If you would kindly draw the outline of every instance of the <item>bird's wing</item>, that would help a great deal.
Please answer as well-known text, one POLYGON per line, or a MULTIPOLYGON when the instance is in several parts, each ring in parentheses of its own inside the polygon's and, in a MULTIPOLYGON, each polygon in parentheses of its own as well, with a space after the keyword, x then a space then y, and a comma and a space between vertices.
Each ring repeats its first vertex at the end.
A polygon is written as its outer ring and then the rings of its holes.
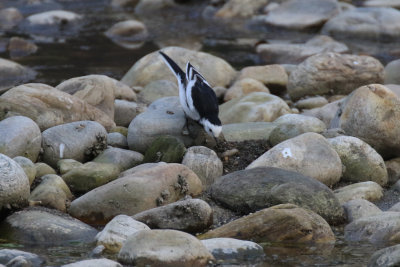
POLYGON ((193 100, 193 105, 198 112, 201 118, 208 117, 211 115, 218 115, 219 109, 218 104, 218 100, 215 93, 211 87, 205 81, 202 77, 196 74, 194 77, 196 80, 191 89, 191 96, 193 100))
POLYGON ((176 77, 181 86, 184 88, 186 87, 186 78, 185 74, 181 68, 169 57, 164 53, 161 51, 158 52, 161 54, 164 61, 168 67, 169 67, 176 77))
POLYGON ((186 66, 186 77, 188 81, 194 80, 196 75, 200 77, 203 81, 205 83, 208 85, 209 85, 208 83, 202 75, 188 62, 186 66))

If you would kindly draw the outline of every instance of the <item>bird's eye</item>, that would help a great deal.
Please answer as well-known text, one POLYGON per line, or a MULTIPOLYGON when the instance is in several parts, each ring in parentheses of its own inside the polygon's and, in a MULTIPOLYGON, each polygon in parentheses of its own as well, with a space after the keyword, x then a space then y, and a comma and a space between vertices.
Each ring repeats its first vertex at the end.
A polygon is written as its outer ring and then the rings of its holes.
POLYGON ((209 128, 209 132, 212 132, 211 128, 210 130, 209 128))

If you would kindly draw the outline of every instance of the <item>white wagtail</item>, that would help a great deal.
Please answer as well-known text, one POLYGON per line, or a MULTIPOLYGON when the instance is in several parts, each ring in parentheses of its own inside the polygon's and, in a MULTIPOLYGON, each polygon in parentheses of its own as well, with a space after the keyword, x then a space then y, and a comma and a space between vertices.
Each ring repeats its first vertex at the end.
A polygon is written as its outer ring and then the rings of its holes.
POLYGON ((159 51, 165 62, 177 78, 179 87, 179 94, 180 102, 187 117, 188 117, 196 121, 204 127, 205 131, 216 139, 221 134, 222 128, 220 119, 218 117, 219 110, 217 97, 214 91, 202 75, 188 62, 186 66, 186 75, 182 70, 174 61, 163 52, 159 51))

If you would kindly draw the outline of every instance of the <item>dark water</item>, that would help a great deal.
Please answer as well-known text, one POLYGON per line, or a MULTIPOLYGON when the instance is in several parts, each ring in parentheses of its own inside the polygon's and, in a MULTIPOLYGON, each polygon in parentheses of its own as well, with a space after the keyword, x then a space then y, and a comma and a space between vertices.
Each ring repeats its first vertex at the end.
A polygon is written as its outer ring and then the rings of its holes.
MULTIPOLYGON (((0 7, 17 7, 25 16, 46 10, 63 9, 82 14, 85 18, 78 28, 60 35, 51 35, 45 40, 34 39, 39 48, 37 53, 15 61, 35 69, 39 74, 35 82, 40 82, 55 86, 63 80, 74 77, 92 74, 104 74, 119 80, 135 62, 145 55, 167 45, 176 45, 189 44, 202 50, 224 58, 239 70, 243 66, 263 64, 254 49, 257 43, 278 40, 285 40, 289 42, 303 42, 315 35, 317 31, 299 33, 266 28, 265 26, 250 24, 240 21, 232 21, 225 24, 203 18, 200 11, 207 1, 192 1, 174 10, 168 9, 158 13, 140 16, 134 14, 134 7, 113 8, 108 0, 66 1, 36 1, 40 4, 27 4, 29 0, 0 0, 0 7), (140 49, 131 50, 120 47, 105 37, 103 32, 116 22, 131 18, 140 20, 146 24, 151 36, 140 49)), ((263 244, 267 256, 263 262, 249 263, 250 266, 365 266, 371 254, 381 247, 363 243, 351 244, 343 240, 343 228, 334 228, 337 243, 327 246, 299 246, 276 244, 263 244)), ((54 266, 89 258, 95 244, 72 244, 65 246, 45 248, 24 246, 16 244, 10 244, 8 240, 0 240, 0 247, 15 248, 36 253, 43 256, 47 261, 47 265, 54 266)), ((400 51, 394 43, 354 41, 347 43, 354 53, 370 54, 378 58, 384 63, 400 57, 400 51)), ((0 33, 0 43, 5 43, 11 36, 19 36, 30 39, 30 33, 22 28, 0 33)), ((8 52, 1 52, 0 57, 8 58, 8 52)))

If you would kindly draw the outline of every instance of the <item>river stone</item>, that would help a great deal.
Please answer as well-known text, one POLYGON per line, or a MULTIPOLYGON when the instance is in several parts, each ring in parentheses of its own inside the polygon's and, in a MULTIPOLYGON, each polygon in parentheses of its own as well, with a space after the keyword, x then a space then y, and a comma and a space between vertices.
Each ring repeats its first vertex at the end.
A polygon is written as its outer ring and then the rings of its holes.
POLYGON ((388 211, 400 212, 400 202, 397 203, 391 207, 390 208, 388 211))
POLYGON ((168 164, 164 162, 158 162, 156 163, 144 163, 136 166, 123 172, 119 175, 119 178, 126 176, 131 175, 145 171, 149 171, 150 169, 162 166, 167 166, 168 164))
POLYGON ((68 93, 77 97, 85 101, 89 104, 99 109, 109 116, 112 120, 114 117, 114 107, 115 93, 117 86, 115 80, 104 75, 90 75, 68 79, 57 86, 56 89, 68 93))
POLYGON ((319 215, 309 210, 301 208, 292 204, 281 204, 269 208, 258 211, 230 222, 215 229, 209 231, 199 236, 201 239, 205 239, 221 237, 235 238, 245 240, 251 240, 255 242, 275 242, 302 243, 330 243, 335 242, 335 237, 328 223, 319 215))
POLYGON ((143 155, 137 152, 118 148, 110 147, 109 147, 93 160, 93 162, 104 163, 114 164, 114 165, 118 166, 121 172, 134 167, 140 164, 143 160, 143 155))
POLYGON ((62 175, 66 173, 75 168, 79 167, 83 165, 82 163, 77 161, 73 159, 62 159, 57 162, 57 168, 61 176, 62 175))
POLYGON ((175 82, 173 82, 169 80, 157 80, 155 81, 149 82, 138 94, 138 99, 141 103, 150 104, 156 100, 160 99, 160 98, 172 96, 177 96, 179 95, 179 91, 178 87, 175 82))
POLYGON ((385 163, 388 174, 388 184, 391 185, 395 184, 399 181, 400 177, 400 159, 399 157, 386 161, 385 163))
POLYGON ((197 238, 189 234, 174 230, 141 230, 128 237, 127 241, 125 242, 118 255, 118 260, 124 264, 139 266, 155 266, 176 267, 207 266, 214 258, 197 238))
POLYGON ((29 184, 31 185, 34 180, 36 176, 36 172, 37 172, 35 165, 30 159, 20 156, 18 156, 12 159, 21 166, 27 176, 29 180, 29 184))
POLYGON ((23 38, 17 37, 12 37, 9 42, 8 47, 9 52, 10 56, 11 59, 15 59, 27 56, 36 52, 38 49, 34 42, 31 41, 23 38))
POLYGON ((383 41, 387 42, 390 40, 394 40, 400 37, 400 11, 392 8, 376 7, 362 7, 358 8, 352 9, 343 12, 332 18, 326 23, 322 29, 322 33, 333 37, 340 40, 360 40, 383 41))
POLYGON ((343 205, 345 211, 348 222, 352 222, 360 218, 365 217, 366 217, 378 214, 382 212, 376 205, 364 199, 356 199, 345 202, 343 205))
POLYGON ((62 178, 57 175, 53 174, 49 174, 42 177, 41 183, 35 187, 32 191, 29 198, 29 202, 40 203, 39 206, 43 206, 57 209, 65 213, 73 197, 71 192, 67 185, 62 178))
POLYGON ((69 11, 59 10, 51 10, 53 11, 48 11, 36 14, 31 15, 26 18, 29 22, 30 24, 35 25, 55 25, 55 24, 59 25, 68 23, 78 19, 81 19, 81 16, 75 13, 69 11))
POLYGON ((222 264, 232 263, 233 264, 243 261, 249 261, 264 257, 265 255, 262 247, 255 242, 247 241, 231 238, 210 238, 212 239, 200 240, 207 249, 215 258, 219 262, 222 264))
POLYGON ((343 129, 347 134, 361 139, 370 145, 384 158, 388 158, 400 156, 400 144, 397 140, 400 133, 400 99, 390 90, 383 85, 375 84, 364 86, 359 88, 346 98, 344 105, 341 110, 341 114, 339 122, 339 127, 343 129))
POLYGON ((120 46, 129 49, 136 49, 141 47, 149 36, 146 25, 141 22, 136 20, 126 20, 117 23, 111 26, 104 34, 109 38, 115 43, 120 46))
POLYGON ((23 169, 20 165, 10 158, 5 155, 1 154, 0 155, 0 211, 4 211, 4 209, 18 208, 22 208, 28 204, 28 198, 30 193, 30 189, 29 180, 23 169))
POLYGON ((71 242, 81 242, 86 243, 93 242, 94 238, 97 233, 96 229, 86 224, 63 213, 53 210, 42 208, 30 208, 15 213, 6 218, 6 219, 3 223, 3 229, 7 229, 7 240, 20 244, 41 245, 56 245, 67 244, 71 242))
POLYGON ((383 69, 383 65, 375 58, 368 56, 364 56, 333 53, 321 53, 310 57, 297 66, 295 70, 290 73, 287 87, 289 95, 292 100, 297 100, 305 96, 311 96, 329 94, 348 94, 362 85, 374 83, 382 83, 384 74, 383 69), (359 77, 356 79, 353 77, 359 77))
POLYGON ((36 178, 40 178, 45 175, 50 174, 56 174, 56 172, 52 167, 47 164, 42 162, 37 162, 39 163, 35 163, 36 174, 36 178))
MULTIPOLYGON (((223 87, 228 87, 236 75, 236 71, 224 60, 207 53, 194 51, 179 47, 167 47, 162 49, 162 51, 175 61, 184 70, 188 61, 204 76, 210 85, 214 87, 220 86, 223 87)), ((177 83, 176 78, 165 64, 162 59, 161 55, 157 51, 147 55, 136 62, 124 76, 121 81, 130 86, 145 86, 152 81, 159 80, 169 80, 177 83)))
POLYGON ((23 20, 23 16, 19 10, 13 7, 8 8, 0 9, 0 29, 3 30, 9 30, 17 26, 20 21, 23 20))
POLYGON ((363 217, 347 225, 344 229, 344 236, 347 241, 354 242, 368 241, 374 244, 391 243, 396 243, 400 242, 400 212, 388 212, 382 212, 378 214, 373 216, 363 217))
POLYGON ((111 220, 104 228, 102 231, 97 234, 95 238, 97 243, 97 246, 102 245, 106 248, 109 252, 118 253, 128 237, 138 231, 142 230, 151 229, 145 224, 140 222, 133 219, 129 216, 125 215, 118 215, 111 220))
POLYGON ((54 126, 74 121, 91 120, 97 121, 107 129, 110 129, 116 125, 113 120, 103 112, 75 96, 62 92, 45 84, 31 83, 15 87, 0 96, 0 120, 7 116, 20 115, 28 117, 35 121, 42 131, 54 126))
POLYGON ((182 161, 182 164, 188 167, 197 174, 201 181, 203 185, 203 189, 205 189, 211 185, 217 179, 223 174, 223 164, 217 155, 214 151, 206 147, 202 146, 194 146, 187 149, 182 161))
POLYGON ((304 99, 300 100, 295 103, 295 107, 299 109, 310 109, 319 108, 324 106, 328 104, 328 100, 325 98, 321 96, 314 96, 316 97, 311 97, 304 99))
POLYGON ((159 15, 164 14, 165 10, 167 10, 171 8, 175 8, 174 9, 178 7, 178 2, 177 2, 173 0, 139 0, 135 7, 135 14, 139 16, 147 16, 156 14, 159 15))
POLYGON ((250 140, 268 140, 271 132, 277 126, 273 123, 269 122, 248 122, 246 123, 240 123, 226 124, 222 126, 222 132, 224 136, 226 141, 231 142, 238 142, 250 140))
POLYGON ((61 176, 64 181, 65 181, 72 191, 82 193, 87 192, 91 190, 107 183, 111 181, 116 179, 120 173, 120 169, 117 165, 110 163, 91 162, 87 162, 81 166, 74 168, 68 172, 61 176))
POLYGON ((112 78, 111 78, 116 84, 115 92, 114 92, 116 100, 136 101, 137 101, 137 97, 136 93, 133 88, 119 81, 112 78))
POLYGON ((58 160, 65 158, 78 160, 76 161, 84 162, 89 160, 100 154, 107 147, 107 132, 103 126, 97 122, 91 121, 78 121, 52 127, 44 131, 42 134, 43 161, 56 168, 58 160))
POLYGON ((132 218, 144 223, 153 229, 172 229, 192 233, 194 234, 205 230, 212 224, 212 220, 213 211, 209 205, 204 201, 200 199, 185 199, 166 205, 148 210, 135 214, 132 218))
MULTIPOLYGON (((33 70, 27 67, 25 67, 15 62, 6 59, 0 58, 0 95, 2 94, 11 88, 20 84, 25 83, 32 80, 36 77, 37 73, 33 70)), ((0 118, 3 117, 0 111, 0 118)))
POLYGON ((263 7, 268 4, 268 0, 231 0, 227 2, 213 15, 218 18, 230 19, 235 18, 248 18, 253 16, 263 7))
POLYGON ((101 259, 92 259, 84 260, 68 264, 64 265, 61 266, 63 267, 123 267, 121 264, 115 261, 109 259, 103 258, 99 258, 101 259))
POLYGON ((144 155, 143 162, 160 162, 160 161, 168 163, 180 163, 186 151, 185 145, 182 141, 177 138, 173 136, 164 135, 160 136, 154 140, 146 151, 144 155))
POLYGON ((114 103, 115 109, 114 118, 116 125, 121 126, 128 127, 132 120, 139 114, 145 111, 147 109, 144 105, 129 101, 116 99, 114 103))
POLYGON ((69 211, 71 215, 85 221, 93 223, 104 224, 115 216, 121 214, 133 215, 142 211, 177 201, 186 195, 198 196, 202 191, 202 185, 200 180, 195 173, 185 166, 178 164, 162 164, 151 168, 146 168, 132 174, 128 174, 113 181, 105 185, 99 187, 87 193, 73 201, 69 211))
POLYGON ((263 92, 253 92, 241 98, 231 100, 225 103, 220 106, 220 113, 219 117, 223 125, 224 124, 236 123, 245 122, 254 122, 259 121, 270 122, 274 120, 282 115, 292 113, 288 105, 280 98, 274 95, 263 92))
POLYGON ((27 117, 21 116, 13 116, 0 121, 0 153, 4 154, 10 157, 23 156, 33 161, 37 160, 41 147, 42 136, 39 128, 37 124, 31 119, 27 117))
POLYGON ((250 164, 246 169, 249 169, 257 167, 275 167, 298 172, 302 174, 313 178, 329 186, 333 185, 339 181, 342 174, 342 164, 339 156, 335 150, 330 145, 328 141, 320 134, 309 132, 311 133, 305 133, 282 142, 270 149, 250 164), (318 169, 314 167, 318 165, 318 169))
POLYGON ((344 101, 344 99, 340 99, 342 100, 337 100, 321 107, 319 108, 315 108, 308 110, 303 111, 302 114, 303 115, 316 117, 317 118, 324 122, 326 126, 330 128, 331 122, 336 115, 335 115, 344 101))
POLYGON ((320 26, 332 17, 339 13, 339 3, 335 0, 327 0, 323 1, 315 0, 292 0, 283 2, 278 8, 272 10, 265 18, 266 23, 274 26, 287 28, 295 30, 303 30, 308 28, 320 26))
POLYGON ((303 208, 312 210, 327 220, 330 224, 337 224, 343 221, 344 215, 343 209, 340 205, 338 200, 330 189, 319 181, 295 172, 269 167, 265 168, 255 168, 234 172, 224 176, 217 180, 211 187, 211 198, 234 211, 245 214, 278 204, 289 203, 295 204, 303 208))
POLYGON ((375 182, 369 181, 365 182, 361 182, 342 187, 333 191, 341 204, 343 204, 348 201, 355 199, 365 199, 372 202, 376 201, 382 198, 383 194, 383 189, 380 185, 375 182))
POLYGON ((344 167, 342 178, 343 181, 355 182, 372 181, 377 183, 382 186, 386 185, 388 181, 388 174, 382 157, 369 145, 363 141, 355 137, 349 136, 338 136, 338 137, 327 139, 328 141, 338 154, 344 167))
POLYGON ((118 132, 107 133, 107 145, 113 147, 117 148, 126 149, 128 148, 127 137, 122 134, 118 132))
POLYGON ((387 266, 385 267, 394 266, 399 266, 400 264, 400 244, 384 248, 375 252, 371 257, 368 263, 368 267, 376 267, 387 266))
POLYGON ((272 131, 270 135, 269 140, 272 146, 273 146, 286 140, 295 137, 304 133, 310 132, 321 133, 326 130, 326 125, 320 120, 316 118, 297 114, 287 114, 280 117, 273 122, 276 126, 272 131))
MULTIPOLYGON (((0 252, 0 263, 6 264, 6 266, 11 266, 7 264, 7 263, 17 257, 21 257, 27 261, 29 263, 26 265, 22 265, 21 267, 27 266, 38 267, 42 266, 45 262, 41 257, 35 254, 15 249, 1 249, 0 252)), ((14 267, 16 267, 21 265, 17 265, 14 267)), ((13 266, 15 265, 10 265, 13 266)))
POLYGON ((224 96, 224 100, 225 102, 235 98, 240 98, 253 92, 261 92, 270 93, 269 89, 262 83, 260 81, 250 78, 242 78, 244 79, 237 80, 226 92, 224 96))
POLYGON ((384 83, 387 84, 395 84, 399 85, 400 83, 400 79, 398 76, 398 74, 400 70, 400 59, 398 59, 390 62, 385 66, 384 71, 384 83))
POLYGON ((309 57, 316 54, 330 52, 341 53, 345 53, 349 51, 348 47, 344 43, 338 42, 328 36, 320 35, 316 36, 304 43, 298 44, 286 43, 281 43, 261 44, 256 47, 257 52, 263 60, 263 61, 268 63, 289 64, 299 64, 309 57))

